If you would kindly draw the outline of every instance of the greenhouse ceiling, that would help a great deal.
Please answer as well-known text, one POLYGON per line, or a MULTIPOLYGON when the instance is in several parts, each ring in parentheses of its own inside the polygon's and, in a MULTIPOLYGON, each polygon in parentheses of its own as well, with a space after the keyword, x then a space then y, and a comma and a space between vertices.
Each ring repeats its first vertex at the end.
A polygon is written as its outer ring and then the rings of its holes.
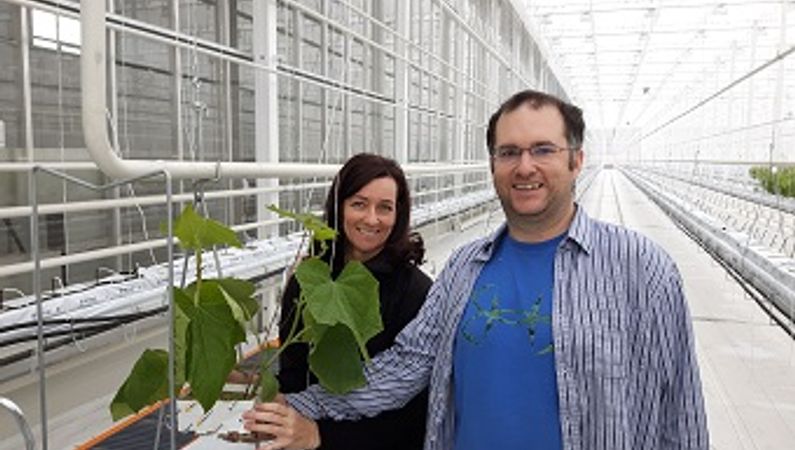
MULTIPOLYGON (((574 103, 583 107, 590 126, 614 131, 624 128, 648 129, 660 126, 685 110, 688 103, 696 104, 726 86, 726 79, 738 80, 791 49, 795 43, 795 0, 714 1, 706 0, 655 0, 597 1, 524 0, 525 7, 547 50, 555 70, 574 103)), ((776 69, 758 73, 757 79, 766 80, 759 85, 775 85, 776 69)), ((795 67, 795 56, 787 56, 787 68, 795 67)))

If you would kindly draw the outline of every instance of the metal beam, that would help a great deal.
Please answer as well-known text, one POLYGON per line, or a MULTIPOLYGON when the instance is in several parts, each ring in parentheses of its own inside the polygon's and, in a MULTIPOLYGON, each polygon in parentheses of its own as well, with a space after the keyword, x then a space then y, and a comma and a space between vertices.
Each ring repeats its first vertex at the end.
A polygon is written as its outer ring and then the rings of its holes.
POLYGON ((747 0, 745 1, 689 2, 660 4, 655 2, 646 4, 638 3, 622 3, 614 5, 602 3, 597 7, 592 7, 593 2, 579 4, 567 2, 562 3, 556 2, 554 6, 542 5, 533 2, 532 7, 537 15, 542 16, 579 15, 589 12, 596 13, 607 13, 639 11, 678 9, 697 9, 740 6, 755 6, 761 4, 771 4, 780 3, 782 0, 747 0))

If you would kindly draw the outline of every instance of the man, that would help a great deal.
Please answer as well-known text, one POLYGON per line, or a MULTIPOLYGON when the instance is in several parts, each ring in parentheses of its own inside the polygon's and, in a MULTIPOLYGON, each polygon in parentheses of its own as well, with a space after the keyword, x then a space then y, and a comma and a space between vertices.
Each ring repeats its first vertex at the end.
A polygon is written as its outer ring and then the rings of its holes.
MULTIPOLYGON (((329 395, 316 385, 304 392, 285 396, 288 404, 309 418, 353 419, 401 406, 430 383, 429 413, 425 446, 426 450, 515 449, 708 449, 708 435, 689 315, 678 271, 670 257, 649 240, 624 228, 592 220, 574 201, 573 184, 582 167, 584 125, 580 109, 546 94, 527 90, 512 96, 491 118, 487 132, 493 182, 508 222, 491 236, 470 243, 455 252, 433 286, 419 315, 398 337, 394 346, 374 359, 366 371, 368 386, 344 396, 329 395)), ((271 404, 249 418, 249 428, 273 432, 279 438, 271 448, 289 448, 297 442, 317 446, 317 439, 284 439, 292 433, 311 434, 312 422, 299 417, 291 407, 271 404)))

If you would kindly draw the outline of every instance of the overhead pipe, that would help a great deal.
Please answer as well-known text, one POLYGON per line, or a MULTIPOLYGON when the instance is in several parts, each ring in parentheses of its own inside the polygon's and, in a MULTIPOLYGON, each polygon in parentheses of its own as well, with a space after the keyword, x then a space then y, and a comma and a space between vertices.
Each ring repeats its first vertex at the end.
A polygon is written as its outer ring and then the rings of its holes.
POLYGON ((97 167, 94 163, 85 161, 67 161, 63 162, 55 161, 44 161, 40 162, 8 162, 0 163, 0 173, 10 173, 29 172, 35 167, 43 167, 54 170, 67 171, 84 171, 97 170, 97 167))
MULTIPOLYGON (((173 179, 246 178, 327 177, 333 176, 341 166, 337 164, 319 164, 272 162, 225 162, 125 159, 118 156, 111 148, 106 120, 106 51, 105 2, 82 0, 80 13, 81 25, 81 89, 83 128, 85 143, 89 154, 102 172, 114 179, 132 178, 149 173, 155 168, 168 170, 173 179)), ((487 163, 474 164, 405 164, 402 169, 408 174, 436 174, 488 170, 487 163)))

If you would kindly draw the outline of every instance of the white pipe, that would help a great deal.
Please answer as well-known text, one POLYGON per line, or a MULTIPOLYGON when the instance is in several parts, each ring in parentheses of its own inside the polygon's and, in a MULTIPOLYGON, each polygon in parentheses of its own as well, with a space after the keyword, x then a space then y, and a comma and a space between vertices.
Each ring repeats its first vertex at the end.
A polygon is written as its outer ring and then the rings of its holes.
MULTIPOLYGON (((151 195, 147 196, 81 201, 65 203, 51 203, 39 205, 39 214, 71 213, 102 210, 125 207, 132 207, 156 205, 166 203, 166 195, 151 195)), ((301 184, 247 188, 232 190, 209 191, 204 194, 205 200, 237 197, 269 192, 278 192, 320 188, 328 186, 330 182, 318 182, 301 184)), ((32 213, 32 206, 0 207, 0 219, 8 218, 29 217, 32 213)), ((190 201, 194 199, 194 195, 190 193, 173 195, 174 202, 190 201)), ((95 164, 91 163, 92 167, 96 168, 95 164)))
POLYGON ((795 161, 765 161, 757 160, 759 161, 750 160, 746 161, 736 160, 702 160, 690 158, 688 159, 678 158, 680 159, 667 158, 669 159, 657 159, 652 162, 659 163, 683 163, 703 165, 718 165, 741 166, 758 166, 767 167, 771 165, 782 167, 790 167, 795 166, 795 161))
MULTIPOLYGON (((43 215, 50 214, 106 210, 116 208, 146 206, 164 204, 166 200, 166 195, 152 195, 148 196, 78 201, 63 203, 48 203, 39 205, 39 213, 43 215)), ((229 190, 209 191, 204 194, 204 199, 221 199, 245 196, 271 192, 280 192, 322 188, 329 185, 331 181, 310 183, 235 189, 229 190)), ((32 206, 14 206, 10 207, 0 207, 0 219, 28 217, 32 214, 32 206)), ((174 202, 191 201, 195 196, 191 193, 173 195, 174 202)), ((466 184, 457 187, 469 187, 486 183, 491 181, 478 181, 466 184)), ((429 191, 412 194, 416 198, 428 195, 429 191)), ((447 187, 432 192, 442 192, 452 190, 447 187)), ((420 176, 431 176, 437 174, 434 172, 429 174, 425 173, 420 176)), ((96 169, 96 165, 92 163, 87 163, 94 169, 96 169)), ((419 170, 425 167, 418 167, 419 170)))
POLYGON ((55 170, 68 171, 72 170, 76 171, 97 170, 97 166, 92 162, 85 161, 65 162, 50 162, 44 161, 35 163, 25 162, 12 162, 0 163, 0 173, 8 172, 12 173, 19 172, 30 172, 35 167, 41 167, 55 170))
MULTIPOLYGON (((166 245, 166 239, 158 238, 134 243, 108 247, 46 258, 40 260, 40 268, 49 269, 66 265, 123 255, 134 252, 143 251, 162 247, 166 245)), ((34 261, 28 261, 0 266, 0 278, 31 272, 34 268, 34 261)), ((270 219, 249 223, 234 225, 229 228, 236 232, 242 232, 260 227, 273 225, 292 221, 290 219, 270 219)), ((438 203, 431 206, 436 213, 443 209, 438 203)), ((416 215, 418 211, 413 210, 412 214, 416 220, 416 215)), ((173 196, 173 202, 177 201, 178 196, 173 196)), ((317 210, 310 212, 318 214, 317 210)), ((41 207, 38 214, 42 213, 41 207)), ((490 194, 492 191, 484 191, 490 194)), ((422 206, 427 208, 427 204, 422 206)))
MULTIPOLYGON (((186 178, 199 179, 221 178, 312 177, 333 176, 341 166, 334 164, 219 162, 206 162, 159 160, 132 160, 120 158, 112 149, 108 136, 106 120, 106 49, 105 2, 81 0, 81 80, 83 131, 88 152, 102 172, 114 179, 131 178, 149 173, 156 168, 168 170, 174 179, 186 178)), ((483 163, 471 165, 407 165, 402 168, 407 174, 428 173, 438 173, 486 169, 487 165, 483 163)))
MULTIPOLYGON (((160 238, 151 240, 117 246, 105 247, 98 249, 47 258, 40 260, 40 266, 42 270, 49 269, 66 265, 123 255, 130 253, 158 248, 166 246, 167 239, 163 238, 160 238)), ((0 266, 0 278, 33 271, 34 267, 34 261, 25 262, 0 266)), ((232 226, 230 227, 234 232, 244 231, 252 228, 288 222, 292 219, 283 219, 271 219, 258 222, 232 226)))

